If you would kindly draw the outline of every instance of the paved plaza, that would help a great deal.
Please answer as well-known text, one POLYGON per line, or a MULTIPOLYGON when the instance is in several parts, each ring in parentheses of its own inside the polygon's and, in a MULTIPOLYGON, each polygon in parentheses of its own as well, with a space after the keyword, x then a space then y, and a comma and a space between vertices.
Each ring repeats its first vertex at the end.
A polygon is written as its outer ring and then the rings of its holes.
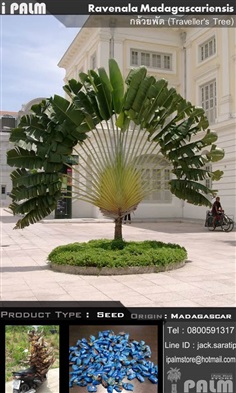
POLYGON ((159 273, 119 276, 81 276, 55 272, 50 269, 47 262, 47 257, 50 251, 57 246, 74 242, 103 238, 113 238, 114 224, 110 221, 103 220, 75 219, 70 221, 54 220, 46 220, 21 230, 12 230, 17 218, 12 216, 6 209, 1 209, 1 270, 0 293, 2 300, 21 301, 32 300, 83 301, 87 300, 98 301, 107 301, 111 300, 120 301, 124 306, 165 307, 183 306, 228 307, 236 305, 235 284, 235 245, 236 241, 235 232, 225 233, 221 231, 209 232, 202 223, 161 221, 157 223, 151 222, 135 222, 130 225, 123 225, 123 235, 126 240, 157 240, 166 242, 177 243, 186 248, 188 252, 188 260, 184 267, 173 271, 159 273))

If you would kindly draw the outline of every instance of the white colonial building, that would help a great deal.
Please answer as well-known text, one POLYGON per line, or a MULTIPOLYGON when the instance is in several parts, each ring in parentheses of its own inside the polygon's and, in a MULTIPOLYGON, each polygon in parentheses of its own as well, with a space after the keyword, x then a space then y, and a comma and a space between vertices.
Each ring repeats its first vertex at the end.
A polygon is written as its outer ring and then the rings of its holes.
MULTIPOLYGON (((79 72, 102 66, 108 68, 108 59, 113 56, 118 63, 124 75, 128 74, 131 68, 141 65, 145 65, 149 73, 154 75, 158 78, 164 78, 169 81, 169 85, 175 87, 180 94, 197 106, 202 106, 205 110, 209 120, 211 129, 217 132, 218 136, 217 145, 225 150, 225 159, 213 165, 213 169, 219 169, 224 171, 224 175, 221 181, 211 184, 212 188, 217 189, 224 207, 228 214, 235 216, 235 178, 236 100, 236 31, 232 28, 155 28, 120 28, 98 27, 96 28, 82 28, 60 61, 58 65, 66 70, 65 82, 72 78, 78 79, 79 72)), ((206 208, 194 206, 179 200, 173 196, 165 198, 153 194, 153 198, 141 203, 135 214, 135 218, 156 218, 160 217, 179 218, 205 218, 206 208)), ((98 209, 83 202, 74 201, 72 211, 73 217, 100 217, 98 209)))
POLYGON ((12 172, 12 168, 7 165, 7 158, 6 153, 11 147, 9 142, 9 138, 11 129, 15 127, 17 122, 18 112, 0 111, 0 206, 5 207, 9 205, 11 201, 9 194, 12 188, 11 178, 10 177, 10 173, 12 172))
MULTIPOLYGON (((218 169, 225 171, 222 179, 211 186, 218 191, 223 206, 227 213, 235 217, 235 184, 236 108, 236 31, 232 28, 168 28, 164 27, 158 28, 137 27, 121 28, 98 27, 96 28, 82 28, 60 61, 58 65, 66 70, 65 82, 72 78, 78 79, 79 72, 102 66, 108 68, 108 60, 111 56, 116 59, 124 75, 128 74, 131 68, 141 65, 146 65, 148 73, 160 78, 164 78, 169 81, 169 85, 175 87, 179 93, 192 103, 205 109, 212 130, 216 131, 218 135, 217 145, 225 150, 225 159, 213 165, 213 170, 218 169)), ((205 218, 206 208, 191 205, 172 196, 165 198, 153 194, 152 198, 140 204, 135 214, 135 218, 157 218, 161 217, 178 218, 205 218)), ((72 212, 73 217, 100 217, 98 209, 83 202, 74 201, 72 212)))

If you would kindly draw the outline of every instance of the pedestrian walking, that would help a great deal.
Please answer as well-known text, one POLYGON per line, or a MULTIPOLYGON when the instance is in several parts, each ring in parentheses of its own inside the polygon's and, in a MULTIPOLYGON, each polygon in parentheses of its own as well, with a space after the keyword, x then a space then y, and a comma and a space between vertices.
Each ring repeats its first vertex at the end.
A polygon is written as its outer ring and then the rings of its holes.
POLYGON ((128 221, 129 224, 131 224, 131 214, 129 213, 125 215, 124 218, 124 223, 125 225, 128 221))

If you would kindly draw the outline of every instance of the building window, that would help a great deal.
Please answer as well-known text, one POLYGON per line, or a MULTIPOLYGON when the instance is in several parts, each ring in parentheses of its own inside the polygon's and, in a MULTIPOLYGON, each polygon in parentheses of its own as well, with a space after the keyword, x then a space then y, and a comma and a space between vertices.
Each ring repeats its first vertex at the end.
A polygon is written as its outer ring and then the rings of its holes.
POLYGON ((159 54, 152 54, 152 64, 154 68, 161 68, 161 55, 159 54))
POLYGON ((1 185, 1 199, 6 199, 6 185, 1 185))
POLYGON ((1 132, 11 132, 11 129, 16 127, 16 118, 12 117, 14 116, 8 115, 6 114, 0 118, 0 128, 1 132))
POLYGON ((217 97, 216 96, 216 81, 214 80, 205 84, 200 87, 201 95, 201 105, 205 111, 207 117, 210 124, 214 123, 216 118, 217 97))
POLYGON ((142 52, 141 53, 141 65, 143 65, 147 67, 150 67, 150 53, 142 52))
POLYGON ((145 198, 143 202, 169 203, 173 202, 172 201, 172 195, 170 191, 170 185, 169 183, 171 179, 171 168, 168 162, 164 158, 155 159, 153 155, 145 159, 145 163, 142 164, 141 171, 143 184, 146 190, 151 190, 145 198))
POLYGON ((147 67, 160 69, 167 70, 172 70, 172 55, 170 54, 151 52, 133 49, 131 49, 130 62, 132 67, 133 66, 140 66, 142 65, 147 67))
POLYGON ((91 69, 95 69, 97 67, 96 60, 96 53, 95 53, 91 56, 90 63, 91 69))
POLYGON ((170 61, 170 57, 171 56, 167 55, 162 56, 164 57, 164 69, 170 69, 171 67, 170 61))
POLYGON ((216 53, 216 41, 215 37, 212 37, 212 38, 203 43, 199 48, 200 48, 200 61, 203 61, 208 58, 212 56, 216 53))
POLYGON ((133 50, 132 49, 131 56, 131 64, 133 65, 137 65, 138 67, 138 52, 133 50))

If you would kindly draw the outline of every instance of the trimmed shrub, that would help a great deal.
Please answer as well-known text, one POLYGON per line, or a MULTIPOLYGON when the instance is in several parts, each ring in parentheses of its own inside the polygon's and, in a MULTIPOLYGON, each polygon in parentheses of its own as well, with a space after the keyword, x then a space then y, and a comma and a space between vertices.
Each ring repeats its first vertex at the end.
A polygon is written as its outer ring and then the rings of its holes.
POLYGON ((146 241, 138 242, 132 241, 128 242, 121 240, 112 240, 102 239, 100 240, 92 240, 86 243, 76 243, 60 246, 54 249, 48 256, 48 260, 54 264, 63 265, 68 265, 84 267, 95 267, 99 268, 106 267, 114 268, 117 267, 146 266, 166 266, 184 261, 187 257, 186 249, 177 244, 165 243, 154 241, 146 241))

